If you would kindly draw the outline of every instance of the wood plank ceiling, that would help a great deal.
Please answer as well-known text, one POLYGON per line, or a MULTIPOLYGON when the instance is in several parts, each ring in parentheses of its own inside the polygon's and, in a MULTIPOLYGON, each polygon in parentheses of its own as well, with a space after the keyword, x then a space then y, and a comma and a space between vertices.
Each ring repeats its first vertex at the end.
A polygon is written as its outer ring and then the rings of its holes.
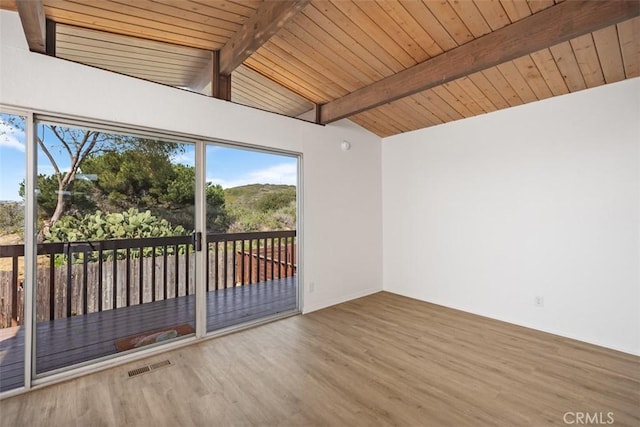
MULTIPOLYGON (((382 81, 459 48, 521 21, 543 12, 548 14, 547 22, 562 14, 562 0, 364 0, 314 0, 300 3, 299 10, 254 51, 249 49, 232 75, 231 100, 295 117, 317 104, 331 106, 364 88, 380 89, 377 96, 389 100, 346 115, 354 122, 383 137, 473 116, 634 77, 640 76, 640 3, 633 1, 624 2, 629 16, 602 27, 485 68, 468 73, 405 96, 386 95, 382 81)), ((211 74, 211 52, 233 46, 244 25, 264 9, 262 0, 42 0, 46 17, 57 24, 57 56, 176 86, 211 92, 205 81, 211 74)), ((15 0, 0 0, 0 8, 15 9, 15 0)), ((472 54, 474 61, 481 62, 485 51, 472 54)))

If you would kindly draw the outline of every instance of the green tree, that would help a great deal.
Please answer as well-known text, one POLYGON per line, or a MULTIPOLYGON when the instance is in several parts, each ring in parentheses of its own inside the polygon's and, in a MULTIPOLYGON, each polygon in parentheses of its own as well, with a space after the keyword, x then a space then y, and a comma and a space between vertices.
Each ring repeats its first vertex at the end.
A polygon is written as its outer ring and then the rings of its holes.
MULTIPOLYGON (((121 210, 133 207, 151 210, 154 214, 166 219, 172 223, 188 229, 194 229, 195 199, 195 167, 179 164, 172 164, 169 153, 153 152, 147 150, 132 149, 122 152, 108 152, 86 158, 82 171, 97 175, 98 179, 95 185, 99 197, 105 201, 100 206, 106 210, 121 210)), ((206 188, 207 218, 209 231, 223 232, 227 230, 229 220, 225 205, 224 191, 220 186, 208 183, 206 188)))
POLYGON ((186 205, 193 204, 195 199, 195 168, 179 164, 172 167, 172 178, 167 186, 165 195, 163 197, 165 201, 175 205, 186 205))
MULTIPOLYGON (((37 194, 38 216, 41 221, 45 221, 53 216, 58 204, 58 197, 59 185, 55 176, 40 174, 37 178, 37 194)), ((92 199, 92 195, 93 187, 90 182, 76 179, 71 183, 66 191, 65 198, 65 211, 74 213, 77 212, 84 212, 95 208, 95 204, 92 199)), ((20 182, 19 195, 24 198, 25 196, 25 181, 20 182)))
POLYGON ((85 159, 83 167, 83 172, 98 176, 95 187, 111 204, 120 208, 126 208, 136 206, 144 209, 158 205, 163 199, 169 185, 175 176, 169 153, 161 151, 155 151, 142 148, 132 148, 124 151, 113 151, 95 154, 85 159))
MULTIPOLYGON (((193 229, 195 190, 195 169, 189 166, 172 163, 172 156, 183 150, 182 145, 123 135, 103 133, 97 131, 42 124, 38 135, 38 143, 42 151, 49 159, 54 170, 52 175, 40 175, 37 182, 39 211, 42 223, 39 235, 40 242, 62 215, 81 215, 100 209, 107 212, 124 211, 131 208, 148 209, 155 215, 188 229, 193 229), (71 166, 62 170, 60 152, 68 158, 71 166)), ((229 223, 222 187, 207 184, 207 220, 212 231, 225 232, 229 223)), ((20 190, 23 197, 25 189, 23 183, 20 190)))
MULTIPOLYGON (((40 149, 48 159, 54 171, 50 178, 56 185, 56 189, 51 189, 51 182, 44 182, 39 194, 42 200, 55 200, 54 208, 48 207, 50 216, 44 220, 38 236, 39 241, 63 214, 70 200, 69 195, 73 193, 72 187, 80 171, 81 166, 88 157, 101 152, 120 151, 135 147, 156 152, 170 153, 176 151, 177 144, 157 143, 155 141, 128 135, 111 134, 95 130, 62 126, 53 124, 41 123, 36 134, 36 141, 40 149), (63 163, 61 159, 66 159, 63 163), (61 165, 65 165, 64 169, 61 165)), ((16 119, 10 123, 17 128, 24 130, 25 121, 16 119)))
MULTIPOLYGON (((173 209, 174 213, 174 223, 179 224, 183 224, 187 221, 192 221, 194 213, 193 207, 195 200, 195 168, 190 166, 182 165, 173 165, 173 176, 167 187, 166 192, 163 198, 173 209), (192 207, 187 209, 182 209, 181 212, 175 212, 181 207, 192 207)), ((207 221, 207 230, 215 232, 225 232, 227 231, 230 220, 225 204, 225 195, 224 191, 220 185, 215 185, 209 182, 206 187, 207 221)))
POLYGON ((36 139, 40 148, 49 160, 54 170, 53 176, 58 188, 54 191, 56 203, 49 219, 45 220, 39 235, 39 241, 48 232, 51 227, 63 214, 66 202, 65 196, 74 180, 84 159, 94 150, 105 144, 108 139, 98 131, 61 127, 54 125, 43 125, 43 131, 37 134, 36 139), (54 147, 67 154, 70 162, 69 171, 63 171, 52 154, 54 147), (53 135, 58 143, 49 144, 45 139, 45 135, 53 135), (45 132, 46 128, 51 132, 45 132))
POLYGON ((227 232, 230 224, 231 219, 226 206, 225 197, 225 193, 223 189, 220 185, 215 185, 211 183, 207 183, 206 193, 207 209, 207 230, 215 232, 227 232))

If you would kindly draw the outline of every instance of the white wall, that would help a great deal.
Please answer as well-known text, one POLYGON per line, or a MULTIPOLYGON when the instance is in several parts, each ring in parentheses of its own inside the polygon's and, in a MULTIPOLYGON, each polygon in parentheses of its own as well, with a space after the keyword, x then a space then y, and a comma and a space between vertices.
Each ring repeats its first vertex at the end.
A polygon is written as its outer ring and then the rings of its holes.
POLYGON ((303 153, 304 209, 304 281, 316 284, 313 294, 305 285, 304 308, 306 312, 381 290, 382 286, 381 159, 381 139, 346 120, 323 127, 192 93, 115 74, 62 60, 28 52, 20 22, 17 13, 2 11, 0 15, 0 104, 111 122, 287 150, 303 153), (340 142, 349 140, 353 148, 348 152, 340 151, 340 142))
POLYGON ((640 78, 393 137, 383 139, 383 194, 384 290, 640 355, 639 206, 640 78), (534 307, 535 296, 544 296, 544 307, 534 307))

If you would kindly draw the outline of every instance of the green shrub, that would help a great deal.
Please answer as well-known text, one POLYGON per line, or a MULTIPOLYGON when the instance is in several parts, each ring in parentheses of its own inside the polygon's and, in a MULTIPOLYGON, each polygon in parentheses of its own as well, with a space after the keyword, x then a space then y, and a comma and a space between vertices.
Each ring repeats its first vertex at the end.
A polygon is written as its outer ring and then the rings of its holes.
MULTIPOLYGON (((121 213, 110 213, 106 214, 100 211, 90 214, 65 216, 56 222, 45 236, 44 242, 72 242, 117 239, 129 239, 186 235, 186 230, 181 226, 172 227, 168 221, 152 215, 150 211, 140 212, 134 208, 121 213)), ((130 249, 129 257, 134 258, 140 257, 140 249, 130 249)), ((144 248, 141 256, 151 256, 154 248, 144 248)), ((73 262, 80 262, 84 259, 82 253, 75 253, 73 262)), ((117 259, 124 259, 126 255, 126 250, 117 250, 117 259)), ((104 259, 113 259, 113 251, 106 251, 102 254, 104 259)), ((167 247, 167 253, 172 255, 175 251, 175 247, 167 247)), ((156 255, 162 255, 162 248, 155 248, 156 255)), ((185 246, 180 246, 178 252, 184 254, 185 246)), ((93 261, 97 260, 97 254, 93 253, 90 260, 93 261)), ((64 259, 56 259, 56 264, 64 264, 64 259)))
POLYGON ((256 204, 256 207, 262 212, 266 212, 275 211, 282 208, 286 207, 296 200, 296 192, 295 188, 287 188, 286 190, 279 192, 270 193, 266 194, 260 198, 256 204))
POLYGON ((124 239, 185 235, 185 230, 182 226, 172 227, 168 221, 152 215, 150 211, 139 212, 135 207, 121 213, 104 213, 100 211, 90 214, 65 216, 56 222, 45 236, 45 242, 71 242, 93 240, 124 239))

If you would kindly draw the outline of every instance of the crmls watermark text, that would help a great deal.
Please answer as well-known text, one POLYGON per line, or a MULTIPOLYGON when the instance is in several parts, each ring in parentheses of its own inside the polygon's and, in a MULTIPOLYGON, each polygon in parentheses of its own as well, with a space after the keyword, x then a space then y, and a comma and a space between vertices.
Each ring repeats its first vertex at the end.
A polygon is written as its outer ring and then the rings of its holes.
POLYGON ((613 412, 596 412, 568 411, 563 414, 563 420, 565 424, 572 425, 610 425, 615 423, 614 414, 613 412))

